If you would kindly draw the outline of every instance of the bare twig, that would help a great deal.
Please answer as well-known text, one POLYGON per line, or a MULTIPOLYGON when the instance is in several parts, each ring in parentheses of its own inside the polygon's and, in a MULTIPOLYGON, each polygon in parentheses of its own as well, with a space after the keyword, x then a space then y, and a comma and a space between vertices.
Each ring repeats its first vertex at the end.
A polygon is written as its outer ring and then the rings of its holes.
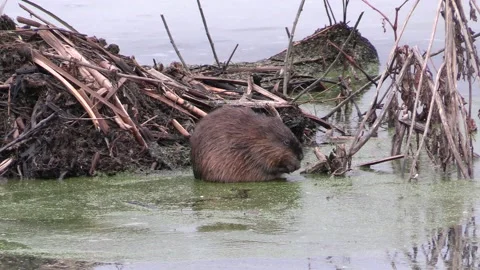
POLYGON ((223 69, 224 69, 224 71, 227 69, 233 56, 235 53, 239 45, 240 44, 236 44, 236 45, 229 57, 223 69))
MULTIPOLYGON (((452 152, 453 155, 460 170, 464 177, 470 177, 469 171, 462 159, 462 157, 458 150, 457 145, 454 141, 452 133, 450 132, 450 128, 448 122, 444 104, 443 106, 442 98, 438 95, 435 95, 435 103, 438 108, 438 113, 439 113, 443 128, 448 142, 448 146, 452 152)), ((416 60, 422 65, 424 64, 424 60, 418 50, 413 50, 416 60)), ((432 96, 434 93, 434 87, 433 83, 429 80, 427 80, 429 88, 432 92, 432 96)))
POLYGON ((47 25, 55 26, 53 24, 48 21, 31 10, 25 6, 21 4, 19 4, 20 7, 26 11, 32 16, 35 17, 47 25))
POLYGON ((343 23, 347 24, 347 13, 349 2, 349 0, 342 0, 343 8, 343 23))
POLYGON ((326 13, 329 21, 329 25, 332 26, 332 19, 330 15, 330 12, 328 8, 329 5, 327 4, 328 0, 323 0, 325 8, 326 13))
POLYGON ((391 157, 384 158, 377 160, 372 161, 364 163, 358 165, 358 167, 367 167, 373 165, 378 164, 389 161, 400 159, 404 157, 404 156, 402 153, 401 155, 389 156, 391 157))
MULTIPOLYGON (((378 94, 374 99, 367 113, 362 121, 361 125, 361 129, 359 129, 352 144, 351 144, 349 152, 352 153, 356 153, 369 139, 376 132, 383 120, 383 119, 392 103, 392 101, 396 96, 397 87, 391 86, 387 91, 387 97, 383 107, 381 111, 369 130, 366 132, 364 132, 363 128, 373 112, 375 111, 376 102, 378 94), (361 139, 359 133, 362 133, 361 139)), ((410 66, 410 61, 413 56, 410 56, 403 66, 396 80, 397 81, 396 85, 399 85, 403 78, 407 70, 410 66)), ((381 81, 379 87, 382 83, 381 81)))
MULTIPOLYGON (((367 1, 368 0, 361 0, 371 8, 381 15, 385 21, 389 24, 392 29, 393 30, 395 31, 396 29, 394 25, 385 14, 378 9, 367 1)), ((395 35, 395 40, 397 39, 395 35)))
POLYGON ((0 5, 0 16, 3 15, 3 12, 8 0, 6 0, 1 4, 0 5))
POLYGON ((333 23, 336 24, 337 22, 335 16, 335 15, 331 6, 329 0, 324 0, 325 3, 326 1, 326 6, 328 7, 328 11, 331 15, 333 20, 333 23))
POLYGON ((189 69, 179 51, 174 41, 168 26, 165 18, 163 14, 161 14, 161 17, 168 35, 171 43, 177 55, 183 66, 185 70, 189 72, 189 69))
MULTIPOLYGON (((440 79, 442 78, 442 73, 445 66, 445 62, 444 64, 443 62, 439 69, 437 75, 437 79, 436 79, 434 88, 432 90, 433 92, 429 108, 427 119, 425 124, 425 128, 421 137, 418 147, 417 151, 413 159, 410 170, 409 179, 412 179, 413 175, 417 172, 415 172, 416 163, 417 161, 429 130, 430 123, 435 106, 434 105, 440 83, 440 79)), ((414 125, 413 124, 410 126, 410 130, 412 130, 414 125)), ((420 89, 418 89, 417 92, 420 92, 420 89)), ((414 123, 413 120, 413 116, 412 119, 412 123, 414 123)))
MULTIPOLYGON (((351 145, 349 151, 348 156, 350 157, 357 152, 360 148, 366 141, 362 141, 360 147, 356 144, 359 143, 360 137, 363 134, 365 125, 367 120, 373 112, 379 95, 379 92, 387 75, 390 70, 386 69, 381 76, 379 85, 377 87, 374 99, 371 104, 368 112, 363 121, 361 122, 354 140, 351 145)), ((393 64, 398 45, 403 34, 410 19, 420 0, 416 0, 412 8, 408 14, 406 19, 403 25, 398 37, 395 42, 390 53, 386 66, 389 67, 393 64)))
POLYGON ((288 27, 285 27, 286 35, 287 33, 287 37, 289 40, 291 35, 289 30, 288 27))
POLYGON ((470 0, 470 3, 474 6, 478 13, 479 12, 480 14, 480 8, 476 2, 476 0, 470 0))
POLYGON ((52 113, 51 115, 37 123, 37 125, 28 130, 29 131, 24 132, 18 137, 7 144, 0 148, 0 153, 1 153, 12 146, 30 138, 32 134, 36 132, 48 122, 56 115, 56 113, 52 113))
POLYGON ((51 16, 51 17, 55 19, 66 27, 73 32, 74 32, 78 33, 78 31, 72 26, 57 16, 51 12, 36 4, 28 0, 20 0, 22 1, 29 4, 34 7, 38 9, 51 16))
POLYGON ((209 32, 207 24, 203 11, 200 1, 201 0, 197 0, 198 7, 202 18, 202 20, 206 33, 208 39, 213 53, 213 55, 218 67, 220 68, 221 66, 217 56, 214 44, 209 32))
MULTIPOLYGON (((439 18, 440 14, 440 10, 442 5, 442 1, 440 0, 437 8, 436 15, 432 29, 430 40, 427 51, 425 61, 422 67, 418 84, 416 90, 417 90, 413 109, 414 108, 417 108, 420 94, 423 84, 424 76, 427 66, 427 64, 433 43, 435 36, 439 18)), ((410 127, 408 136, 405 150, 404 155, 407 156, 408 147, 410 143, 413 132, 414 122, 415 124, 416 113, 412 113, 412 124, 410 127)), ((405 161, 404 159, 402 163, 402 167, 404 169, 405 161)), ((410 177, 412 176, 413 170, 411 170, 410 177)), ((413 168, 415 164, 412 164, 412 168, 413 168)), ((428 130, 428 127, 425 129, 428 130)))
POLYGON ((290 75, 290 55, 292 50, 293 44, 293 40, 297 24, 305 2, 305 0, 301 0, 301 2, 296 15, 293 25, 292 30, 290 33, 289 41, 286 53, 284 67, 284 74, 283 95, 287 95, 288 84, 290 75))

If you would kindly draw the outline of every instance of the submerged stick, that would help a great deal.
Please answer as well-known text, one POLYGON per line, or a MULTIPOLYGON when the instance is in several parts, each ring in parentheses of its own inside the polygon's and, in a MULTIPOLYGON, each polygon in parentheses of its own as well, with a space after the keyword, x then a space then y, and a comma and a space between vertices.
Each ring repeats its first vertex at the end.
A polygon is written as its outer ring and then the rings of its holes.
POLYGON ((207 24, 203 11, 200 1, 201 0, 197 0, 197 2, 202 19, 202 20, 206 33, 208 39, 213 53, 213 55, 218 67, 220 68, 221 66, 217 56, 214 44, 209 32, 207 24))
POLYGON ((165 28, 169 37, 171 43, 177 55, 183 66, 185 70, 189 71, 188 67, 185 62, 178 49, 174 41, 168 26, 165 18, 163 14, 161 14, 161 17, 165 28))
POLYGON ((392 156, 389 157, 376 160, 364 163, 358 165, 358 167, 367 167, 373 165, 379 164, 385 162, 400 159, 404 157, 404 155, 402 154, 398 155, 392 156))
POLYGON ((283 95, 287 95, 288 84, 290 72, 289 65, 290 67, 290 56, 293 45, 293 40, 297 24, 305 2, 305 0, 301 0, 301 2, 296 15, 293 25, 292 30, 290 33, 289 37, 289 41, 286 53, 284 65, 284 74, 283 95))

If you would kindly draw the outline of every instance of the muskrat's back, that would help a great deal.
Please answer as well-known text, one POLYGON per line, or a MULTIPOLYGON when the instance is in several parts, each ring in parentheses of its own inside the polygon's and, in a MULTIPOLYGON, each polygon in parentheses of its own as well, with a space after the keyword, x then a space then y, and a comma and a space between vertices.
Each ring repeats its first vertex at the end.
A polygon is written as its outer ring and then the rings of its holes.
POLYGON ((299 169, 303 153, 300 143, 290 130, 278 117, 270 117, 253 112, 250 108, 225 106, 212 112, 203 118, 197 125, 190 139, 191 147, 191 160, 195 178, 217 182, 236 182, 265 181, 279 178, 282 173, 289 173, 299 169))

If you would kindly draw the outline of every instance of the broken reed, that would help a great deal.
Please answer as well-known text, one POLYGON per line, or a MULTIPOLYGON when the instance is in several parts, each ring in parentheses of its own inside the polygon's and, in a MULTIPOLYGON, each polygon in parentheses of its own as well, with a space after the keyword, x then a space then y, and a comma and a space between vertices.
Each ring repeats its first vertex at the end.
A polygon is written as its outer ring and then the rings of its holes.
MULTIPOLYGON (((384 119, 388 115, 392 116, 396 128, 392 150, 392 155, 400 155, 403 151, 404 163, 410 160, 409 179, 415 178, 418 172, 418 158, 421 151, 427 153, 433 162, 445 170, 452 164, 456 166, 461 177, 466 178, 472 178, 472 161, 473 151, 470 133, 472 128, 470 124, 472 120, 471 105, 472 101, 471 82, 477 79, 480 70, 478 57, 465 13, 460 0, 438 0, 438 7, 427 52, 423 56, 418 48, 398 45, 407 24, 419 1, 414 3, 397 38, 387 63, 387 68, 383 73, 373 101, 367 114, 362 122, 354 140, 349 150, 349 159, 355 154, 377 130, 384 119), (443 52, 443 63, 438 67, 430 66, 431 48, 436 32, 436 25, 443 11, 445 22, 445 48, 443 52), (377 119, 367 130, 366 122, 370 115, 375 113, 383 83, 388 76, 394 82, 384 92, 385 101, 377 119), (457 86, 457 79, 466 78, 470 87, 467 102, 463 104, 465 99, 460 93, 457 86), (418 134, 420 138, 415 145, 412 140, 414 134, 418 134), (468 110, 464 105, 469 104, 468 110)), ((472 5, 470 14, 475 13, 472 5)))

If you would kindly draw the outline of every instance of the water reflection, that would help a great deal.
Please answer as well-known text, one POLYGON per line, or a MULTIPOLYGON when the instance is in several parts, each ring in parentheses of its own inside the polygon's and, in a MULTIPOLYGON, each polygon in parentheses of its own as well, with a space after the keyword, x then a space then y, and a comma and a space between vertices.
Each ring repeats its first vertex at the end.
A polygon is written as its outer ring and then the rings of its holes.
MULTIPOLYGON (((415 244, 409 249, 404 249, 403 254, 404 258, 411 269, 477 269, 480 265, 478 245, 476 217, 472 217, 466 224, 462 224, 436 229, 431 231, 426 242, 419 244, 415 244)), ((394 269, 399 265, 403 264, 398 257, 402 256, 397 252, 391 254, 392 266, 394 269)))
MULTIPOLYGON (((441 265, 452 266, 478 264, 475 213, 472 209, 478 205, 478 186, 475 182, 451 181, 423 177, 418 183, 408 183, 387 173, 372 171, 356 172, 353 176, 342 178, 315 177, 291 181, 224 185, 195 181, 191 175, 106 179, 71 179, 62 184, 53 181, 12 183, 0 187, 0 248, 3 253, 13 252, 30 255, 41 251, 51 257, 73 257, 79 260, 125 262, 122 269, 181 269, 193 265, 203 269, 227 267, 238 262, 244 266, 262 269, 299 269, 339 267, 343 268, 386 269, 394 265, 398 269, 441 265), (57 211, 67 219, 61 221, 50 217, 57 211), (67 217, 83 217, 79 221, 67 217), (145 265, 146 260, 154 263, 145 265)), ((104 265, 102 269, 116 269, 111 265, 104 265)))
POLYGON ((196 229, 201 232, 219 230, 224 230, 227 228, 249 230, 260 233, 272 234, 273 233, 284 233, 293 230, 292 224, 295 224, 295 220, 298 216, 296 213, 301 206, 301 184, 297 182, 282 181, 262 183, 242 183, 225 185, 217 183, 208 183, 201 181, 195 181, 191 196, 196 199, 192 204, 192 209, 197 216, 203 220, 202 225, 196 229), (206 215, 211 217, 209 223, 208 219, 203 219, 206 215), (226 219, 225 212, 229 212, 228 219, 226 219), (228 222, 218 222, 218 220, 227 220, 228 222), (289 222, 284 221, 288 218, 289 222))

